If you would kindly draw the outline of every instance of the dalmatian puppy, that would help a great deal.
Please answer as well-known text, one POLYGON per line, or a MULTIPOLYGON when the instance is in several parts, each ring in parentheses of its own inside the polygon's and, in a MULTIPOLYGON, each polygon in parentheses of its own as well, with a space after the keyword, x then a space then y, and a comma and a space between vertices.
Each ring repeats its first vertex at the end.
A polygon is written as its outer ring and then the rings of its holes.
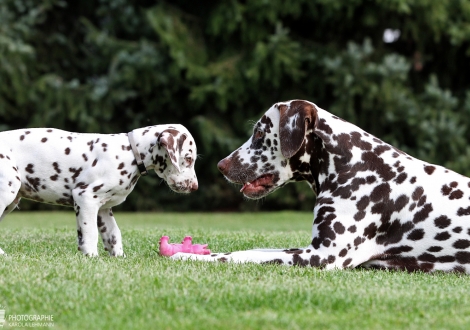
POLYGON ((133 189, 140 176, 147 174, 147 170, 152 170, 167 183, 170 189, 178 193, 189 193, 198 189, 198 183, 194 169, 197 153, 195 141, 188 130, 182 125, 159 125, 136 129, 129 133, 113 134, 92 134, 74 133, 52 128, 34 128, 0 132, 0 214, 0 221, 7 214, 16 208, 21 198, 47 203, 74 207, 76 215, 78 239, 78 248, 84 255, 97 256, 98 232, 101 236, 105 247, 111 256, 124 256, 120 231, 113 215, 112 207, 122 203, 133 189))
POLYGON ((219 261, 267 263, 320 267, 327 269, 339 269, 361 267, 429 272, 438 270, 470 273, 470 179, 440 166, 430 164, 414 158, 353 125, 307 101, 294 100, 273 105, 254 126, 253 134, 248 141, 218 164, 218 168, 230 182, 242 185, 241 192, 249 199, 259 199, 291 182, 306 181, 317 195, 315 208, 311 243, 308 247, 282 250, 250 250, 224 254, 216 253, 208 256, 176 254, 173 258, 219 261))

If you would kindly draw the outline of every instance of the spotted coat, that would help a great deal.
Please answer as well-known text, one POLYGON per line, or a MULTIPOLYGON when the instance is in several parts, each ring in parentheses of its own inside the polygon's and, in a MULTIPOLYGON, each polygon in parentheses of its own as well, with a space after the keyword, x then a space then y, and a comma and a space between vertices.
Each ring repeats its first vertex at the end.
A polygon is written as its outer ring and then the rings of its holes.
POLYGON ((412 271, 419 270, 427 272, 437 270, 470 273, 470 179, 440 166, 430 164, 414 158, 357 127, 307 101, 295 100, 274 104, 255 125, 253 134, 247 142, 218 164, 219 169, 230 182, 243 185, 241 190, 246 197, 256 199, 263 197, 290 182, 306 181, 317 195, 315 207, 311 243, 308 247, 283 250, 252 250, 206 256, 175 255, 174 258, 189 258, 213 261, 254 262, 321 267, 326 269, 363 267, 395 269, 412 271))
MULTIPOLYGON (((141 176, 127 133, 115 134, 91 134, 75 133, 49 128, 31 128, 0 132, 0 216, 0 220, 17 206, 21 198, 52 204, 74 207, 77 221, 78 249, 87 255, 97 256, 98 231, 101 236, 106 250, 113 256, 123 256, 123 251, 120 231, 113 216, 111 207, 123 203, 141 176)), ((136 129, 133 133, 137 151, 145 167, 154 170, 169 186, 175 192, 188 193, 198 188, 194 165, 197 153, 195 142, 188 130, 182 125, 159 125, 136 129)), ((4 253, 0 248, 0 254, 4 253)))

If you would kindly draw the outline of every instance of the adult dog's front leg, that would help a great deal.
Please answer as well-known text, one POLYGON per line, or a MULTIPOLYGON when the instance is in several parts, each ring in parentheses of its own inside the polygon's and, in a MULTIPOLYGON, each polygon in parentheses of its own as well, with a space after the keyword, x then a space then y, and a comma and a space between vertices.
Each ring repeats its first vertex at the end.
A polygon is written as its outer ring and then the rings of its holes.
POLYGON ((121 234, 114 217, 111 208, 106 208, 108 209, 103 209, 98 212, 97 225, 102 238, 105 249, 109 254, 111 256, 124 256, 121 234))
POLYGON ((213 253, 209 255, 201 255, 185 253, 177 253, 171 257, 172 259, 183 260, 195 260, 217 262, 224 262, 247 263, 249 262, 254 263, 283 263, 287 264, 292 261, 292 257, 283 252, 271 252, 251 250, 244 251, 240 251, 225 253, 213 253))
POLYGON ((88 198, 84 194, 80 195, 74 193, 74 208, 76 213, 78 246, 78 250, 88 256, 98 256, 97 245, 98 241, 97 215, 99 207, 93 199, 88 198))
POLYGON ((218 261, 221 262, 247 263, 270 264, 268 263, 289 265, 310 266, 331 269, 338 267, 338 265, 333 265, 335 261, 330 258, 321 255, 311 247, 299 249, 300 248, 295 248, 282 250, 278 249, 258 249, 242 251, 238 251, 229 253, 214 253, 210 255, 201 255, 182 253, 178 253, 172 256, 171 259, 184 260, 218 261))
POLYGON ((291 248, 283 250, 277 249, 258 249, 242 251, 238 251, 229 253, 214 253, 210 255, 201 255, 182 253, 175 254, 170 258, 180 260, 193 260, 244 263, 273 264, 279 264, 291 266, 308 266, 320 268, 328 270, 339 269, 352 268, 366 262, 364 258, 359 257, 354 260, 351 258, 340 258, 328 253, 328 249, 317 250, 310 246, 306 248, 291 248))

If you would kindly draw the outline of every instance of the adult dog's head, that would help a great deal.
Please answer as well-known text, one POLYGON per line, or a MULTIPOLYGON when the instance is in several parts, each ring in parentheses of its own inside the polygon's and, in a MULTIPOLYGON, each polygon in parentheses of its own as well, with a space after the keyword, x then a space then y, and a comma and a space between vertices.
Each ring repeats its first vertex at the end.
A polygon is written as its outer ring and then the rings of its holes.
POLYGON ((180 193, 189 193, 198 189, 198 183, 194 167, 197 156, 197 151, 195 141, 187 129, 183 125, 173 124, 164 129, 161 133, 158 134, 157 147, 153 149, 153 162, 157 165, 154 169, 158 176, 165 180, 170 188, 174 191, 180 193))
POLYGON ((316 166, 309 161, 315 149, 319 149, 318 144, 320 140, 316 139, 312 133, 316 122, 317 110, 314 104, 306 101, 294 100, 274 104, 254 126, 253 135, 242 146, 218 163, 218 168, 230 182, 243 185, 240 191, 247 197, 253 199, 261 198, 290 182, 307 180, 315 191, 315 182, 311 172, 311 167, 316 166))

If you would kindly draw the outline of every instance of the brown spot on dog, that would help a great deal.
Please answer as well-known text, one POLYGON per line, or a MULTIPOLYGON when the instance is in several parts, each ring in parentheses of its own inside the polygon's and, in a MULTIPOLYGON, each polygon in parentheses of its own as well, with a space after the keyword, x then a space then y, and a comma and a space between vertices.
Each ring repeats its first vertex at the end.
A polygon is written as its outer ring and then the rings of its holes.
POLYGON ((386 254, 400 254, 406 252, 412 251, 414 249, 410 246, 409 246, 403 245, 405 246, 399 246, 391 248, 388 249, 383 252, 386 254))
POLYGON ((53 165, 54 170, 58 173, 59 173, 60 175, 61 171, 57 162, 54 162, 53 165))
POLYGON ((443 241, 447 240, 452 236, 446 231, 440 233, 436 235, 435 235, 434 239, 439 241, 443 241))
POLYGON ((76 180, 81 173, 83 169, 81 167, 77 169, 75 168, 69 168, 69 172, 74 173, 72 177, 73 182, 74 184, 76 180))
POLYGON ((370 202, 370 200, 368 196, 363 196, 356 204, 357 209, 363 211, 364 211, 369 204, 370 202))
POLYGON ((428 175, 430 175, 434 172, 436 168, 433 166, 426 166, 425 165, 424 170, 428 175))
POLYGON ((371 202, 377 202, 383 199, 388 199, 389 196, 391 191, 390 185, 387 183, 382 183, 374 188, 371 193, 370 198, 371 202))
POLYGON ((385 145, 380 145, 376 147, 375 147, 373 151, 375 154, 379 156, 380 155, 384 152, 390 150, 391 148, 389 146, 385 145))
POLYGON ((459 199, 463 197, 463 191, 459 190, 456 190, 452 192, 449 197, 450 200, 457 199, 459 199))
POLYGON ((369 239, 373 239, 376 236, 377 230, 378 229, 375 223, 371 223, 364 229, 363 236, 364 236, 369 239))
POLYGON ((407 174, 406 173, 403 173, 399 174, 397 178, 395 180, 396 183, 399 184, 403 183, 407 178, 407 174))
POLYGON ((94 188, 93 186, 93 192, 96 192, 101 189, 104 185, 104 182, 103 184, 95 186, 94 188))
POLYGON ((415 213, 414 217, 413 218, 413 222, 416 223, 423 221, 429 216, 429 213, 433 211, 433 208, 431 204, 429 203, 427 204, 425 204, 421 210, 415 213))
POLYGON ((343 267, 345 267, 345 268, 352 262, 352 258, 350 258, 346 259, 343 263, 343 267))
POLYGON ((470 215, 470 206, 466 208, 465 209, 461 207, 458 209, 457 214, 459 216, 465 216, 470 215))
POLYGON ((422 195, 417 204, 418 207, 420 207, 424 205, 427 199, 427 196, 426 195, 422 195))
POLYGON ((25 167, 25 171, 31 174, 35 173, 34 172, 34 165, 32 164, 28 164, 26 168, 25 167))
POLYGON ((378 230, 381 234, 377 236, 376 240, 377 244, 384 245, 392 244, 400 242, 402 239, 404 234, 408 232, 414 228, 414 224, 410 221, 402 223, 397 219, 393 221, 387 221, 382 223, 378 230))
POLYGON ((427 262, 434 263, 438 260, 437 259, 434 255, 428 253, 424 253, 419 256, 418 255, 418 260, 421 261, 427 262))
POLYGON ((339 222, 335 222, 333 226, 334 229, 337 234, 343 234, 345 231, 345 227, 339 222))
POLYGON ((431 247, 427 249, 427 251, 432 252, 440 252, 443 248, 439 246, 431 246, 431 247))
POLYGON ((408 234, 407 239, 414 241, 421 240, 424 236, 425 233, 423 229, 415 229, 410 233, 408 234))
POLYGON ((466 239, 460 239, 455 242, 454 241, 453 247, 457 249, 465 249, 469 247, 470 247, 470 241, 466 239))
POLYGON ((419 200, 423 194, 424 192, 424 191, 423 187, 419 186, 421 187, 417 187, 412 194, 412 199, 415 201, 419 200))
POLYGON ((462 251, 460 251, 455 254, 455 255, 457 262, 461 264, 465 264, 470 263, 470 252, 462 251))
POLYGON ((458 226, 459 227, 455 227, 452 231, 455 233, 459 233, 462 232, 463 228, 462 230, 462 227, 458 226))
POLYGON ((443 215, 435 219, 434 222, 435 226, 441 229, 443 229, 447 227, 451 224, 451 221, 447 216, 443 215))
POLYGON ((441 193, 445 196, 449 195, 452 190, 452 188, 447 185, 443 185, 441 189, 441 193))

